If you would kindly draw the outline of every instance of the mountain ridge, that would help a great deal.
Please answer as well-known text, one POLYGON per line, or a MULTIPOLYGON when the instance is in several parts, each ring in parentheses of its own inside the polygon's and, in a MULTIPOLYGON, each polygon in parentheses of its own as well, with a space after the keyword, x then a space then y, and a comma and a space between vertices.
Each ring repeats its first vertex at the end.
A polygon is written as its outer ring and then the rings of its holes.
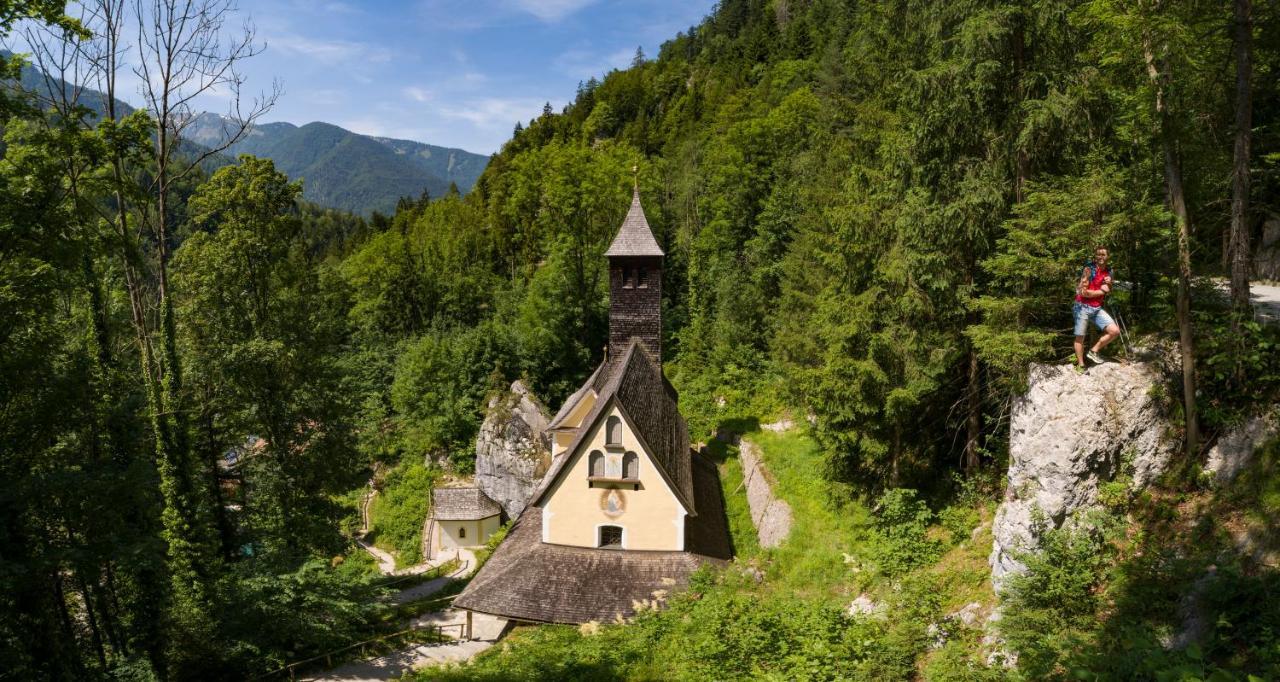
MULTIPOLYGON (((488 155, 411 140, 360 134, 322 120, 299 125, 283 121, 254 124, 243 138, 205 165, 209 171, 233 163, 242 152, 271 160, 292 179, 303 179, 303 199, 313 203, 366 216, 376 212, 391 214, 402 197, 418 198, 424 192, 433 197, 443 196, 454 184, 463 195, 471 189, 490 160, 488 155)), ((185 132, 185 142, 203 150, 221 145, 235 125, 234 120, 207 110, 196 115, 185 132)), ((69 86, 60 79, 26 63, 19 81, 21 88, 38 93, 69 86)), ((105 109, 105 93, 84 86, 79 95, 81 102, 101 116, 105 109)), ((137 108, 117 98, 117 109, 127 115, 137 108)))

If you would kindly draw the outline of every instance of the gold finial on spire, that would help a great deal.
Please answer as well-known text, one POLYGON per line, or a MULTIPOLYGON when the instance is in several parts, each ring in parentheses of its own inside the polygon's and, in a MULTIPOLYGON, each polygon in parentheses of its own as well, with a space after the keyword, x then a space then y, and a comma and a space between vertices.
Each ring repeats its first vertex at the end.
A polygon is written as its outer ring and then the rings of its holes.
POLYGON ((632 169, 633 175, 633 189, 638 193, 638 165, 633 165, 632 169))

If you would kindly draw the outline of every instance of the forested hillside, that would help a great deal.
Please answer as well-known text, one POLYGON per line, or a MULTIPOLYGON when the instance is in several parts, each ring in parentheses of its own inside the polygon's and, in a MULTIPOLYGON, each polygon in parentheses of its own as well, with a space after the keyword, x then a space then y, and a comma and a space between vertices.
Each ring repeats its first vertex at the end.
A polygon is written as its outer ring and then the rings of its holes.
MULTIPOLYGON (((469 191, 487 163, 488 156, 410 141, 361 135, 328 123, 312 122, 301 126, 284 123, 269 123, 257 126, 228 149, 229 155, 248 154, 272 159, 280 170, 295 179, 305 179, 303 198, 320 205, 344 210, 367 217, 376 211, 386 214, 394 212, 398 200, 403 197, 444 196, 453 185, 462 193, 469 191)), ((206 113, 199 118, 205 123, 193 133, 193 140, 210 146, 222 142, 226 125, 218 115, 206 113)))
MULTIPOLYGON (((1280 186, 1280 19, 1273 4, 1081 0, 847 3, 837 0, 724 0, 703 23, 670 39, 656 56, 584 83, 572 104, 519 125, 469 193, 401 201, 393 217, 369 222, 297 206, 303 189, 270 161, 247 156, 209 176, 188 162, 162 111, 110 112, 98 126, 72 101, 45 111, 12 92, 0 92, 0 448, 0 670, 29 679, 242 679, 388 630, 370 567, 351 541, 360 493, 376 462, 417 485, 442 471, 468 472, 485 396, 521 377, 545 403, 557 406, 600 360, 608 333, 605 250, 636 186, 667 258, 663 281, 666 366, 695 439, 781 411, 812 416, 811 434, 775 441, 776 467, 799 461, 792 505, 813 510, 812 538, 834 538, 811 564, 793 548, 756 588, 750 574, 709 575, 665 617, 596 641, 566 630, 540 631, 520 669, 490 660, 492 676, 662 678, 666 661, 648 648, 695 641, 676 661, 680 675, 848 679, 1055 677, 1110 674, 1134 622, 1146 653, 1159 650, 1140 619, 1115 621, 1099 587, 1114 580, 1162 594, 1166 563, 1119 563, 1108 549, 1133 518, 1175 518, 1201 489, 1192 475, 1174 481, 1158 507, 1121 500, 1106 539, 1059 535, 1012 610, 1011 642, 1029 652, 1014 671, 987 667, 969 637, 930 657, 926 624, 954 601, 988 589, 969 528, 989 514, 1007 461, 1008 409, 1030 362, 1067 359, 1072 285, 1096 244, 1111 246, 1117 278, 1129 284, 1114 300, 1135 334, 1180 348, 1185 380, 1169 388, 1188 472, 1217 431, 1278 396, 1277 335, 1247 314, 1248 243, 1276 213, 1280 186), (839 609, 861 588, 890 596, 897 627, 851 623, 839 609), (840 561, 841 550, 878 562, 860 577, 840 561), (1204 276, 1228 278, 1222 294, 1204 276)), ((1277 675, 1275 625, 1260 619, 1275 602, 1276 570, 1250 567, 1218 603, 1224 619, 1261 624, 1223 633, 1211 648, 1118 669, 1149 677, 1169 672, 1277 675)), ((50 0, 0 0, 0 33, 23 21, 48 26, 46 40, 88 57, 121 50, 121 30, 222 31, 222 24, 137 22, 114 0, 77 22, 50 0)), ((1264 465, 1238 500, 1275 514, 1274 466, 1264 465)), ((1164 558, 1193 545, 1194 515, 1145 555, 1164 558)))

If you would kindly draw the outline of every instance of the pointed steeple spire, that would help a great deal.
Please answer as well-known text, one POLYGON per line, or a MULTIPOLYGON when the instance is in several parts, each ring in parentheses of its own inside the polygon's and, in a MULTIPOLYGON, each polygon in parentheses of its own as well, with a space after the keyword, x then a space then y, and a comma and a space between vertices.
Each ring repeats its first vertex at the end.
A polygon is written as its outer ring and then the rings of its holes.
POLYGON ((633 190, 633 199, 629 210, 620 228, 605 255, 609 257, 630 256, 655 256, 660 257, 665 255, 652 233, 641 205, 637 181, 637 185, 633 190))

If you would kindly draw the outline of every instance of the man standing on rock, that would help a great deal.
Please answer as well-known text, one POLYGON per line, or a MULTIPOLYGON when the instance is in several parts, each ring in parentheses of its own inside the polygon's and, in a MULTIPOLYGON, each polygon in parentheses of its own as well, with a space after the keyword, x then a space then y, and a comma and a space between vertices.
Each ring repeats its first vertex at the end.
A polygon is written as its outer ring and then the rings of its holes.
POLYGON ((1076 367, 1077 372, 1084 372, 1086 367, 1086 358, 1095 363, 1105 362, 1099 351, 1120 335, 1120 328, 1102 307, 1105 297, 1110 293, 1112 282, 1111 272, 1108 266, 1109 254, 1106 248, 1098 247, 1095 251, 1095 260, 1086 264, 1079 280, 1073 309, 1074 325, 1074 348, 1077 362, 1076 367), (1084 344, 1090 320, 1103 332, 1101 336, 1086 355, 1084 344))

